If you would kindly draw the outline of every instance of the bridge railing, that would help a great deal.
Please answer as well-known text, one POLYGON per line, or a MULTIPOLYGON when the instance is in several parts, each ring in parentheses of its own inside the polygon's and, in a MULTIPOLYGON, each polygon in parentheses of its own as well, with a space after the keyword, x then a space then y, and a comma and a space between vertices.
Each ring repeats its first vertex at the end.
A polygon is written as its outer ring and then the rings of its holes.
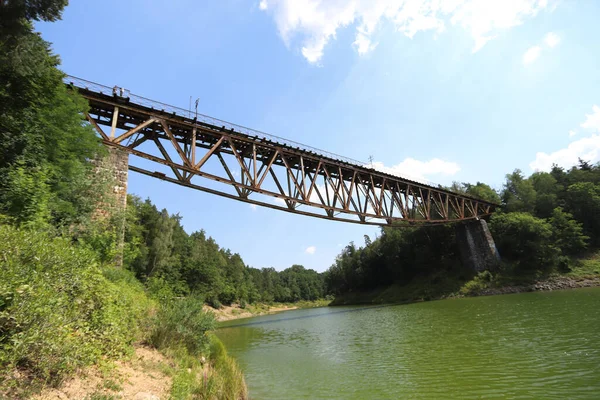
MULTIPOLYGON (((331 159, 366 168, 372 168, 369 163, 364 162, 303 144, 298 142, 243 126, 192 111, 170 105, 130 93, 129 90, 117 86, 111 87, 93 82, 70 75, 66 75, 63 81, 67 84, 94 92, 111 96, 115 95, 128 98, 131 102, 160 111, 191 119, 195 118, 199 122, 219 127, 223 126, 227 129, 232 129, 236 132, 267 140, 301 150, 311 152, 331 159)), ((385 173, 434 187, 440 187, 442 186, 425 179, 412 176, 388 171, 380 171, 385 173)))

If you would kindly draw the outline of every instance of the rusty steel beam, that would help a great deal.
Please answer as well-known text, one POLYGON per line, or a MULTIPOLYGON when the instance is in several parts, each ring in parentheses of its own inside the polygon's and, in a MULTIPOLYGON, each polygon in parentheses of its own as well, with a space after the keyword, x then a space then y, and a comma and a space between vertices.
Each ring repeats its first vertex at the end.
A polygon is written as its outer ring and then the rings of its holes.
POLYGON ((130 154, 169 168, 174 176, 130 165, 130 170, 184 186, 248 203, 304 215, 346 222, 374 225, 389 225, 401 223, 420 224, 441 224, 481 218, 491 215, 497 205, 483 200, 452 192, 442 187, 437 187, 381 172, 327 153, 282 143, 275 139, 241 131, 231 124, 218 126, 222 121, 193 118, 184 110, 176 109, 135 96, 121 97, 115 90, 95 84, 91 87, 78 81, 68 84, 88 100, 90 108, 85 117, 98 132, 105 145, 122 149, 130 154), (190 182, 196 177, 219 184, 217 189, 190 182), (110 135, 104 132, 100 126, 110 127, 110 135))

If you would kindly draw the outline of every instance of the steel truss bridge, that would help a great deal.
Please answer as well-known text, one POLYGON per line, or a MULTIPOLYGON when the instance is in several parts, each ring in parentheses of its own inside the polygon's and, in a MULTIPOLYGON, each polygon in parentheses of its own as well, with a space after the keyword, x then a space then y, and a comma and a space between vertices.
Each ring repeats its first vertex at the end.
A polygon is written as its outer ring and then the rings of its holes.
POLYGON ((309 216, 347 222, 375 225, 446 223, 477 219, 490 215, 494 210, 496 204, 438 187, 378 171, 356 161, 261 132, 133 95, 119 87, 112 88, 69 76, 64 79, 68 86, 77 90, 89 103, 89 110, 85 116, 101 137, 105 145, 152 162, 163 171, 153 171, 129 164, 129 170, 202 191, 252 204, 309 216))

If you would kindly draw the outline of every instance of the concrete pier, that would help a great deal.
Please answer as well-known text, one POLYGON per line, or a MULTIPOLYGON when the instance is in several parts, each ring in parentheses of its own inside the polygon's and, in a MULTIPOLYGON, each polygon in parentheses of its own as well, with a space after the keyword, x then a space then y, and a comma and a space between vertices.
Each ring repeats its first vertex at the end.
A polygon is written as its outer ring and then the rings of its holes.
POLYGON ((456 229, 456 235, 461 257, 461 260, 464 265, 477 272, 485 270, 493 270, 499 265, 500 257, 493 238, 485 220, 481 219, 457 224, 456 229))

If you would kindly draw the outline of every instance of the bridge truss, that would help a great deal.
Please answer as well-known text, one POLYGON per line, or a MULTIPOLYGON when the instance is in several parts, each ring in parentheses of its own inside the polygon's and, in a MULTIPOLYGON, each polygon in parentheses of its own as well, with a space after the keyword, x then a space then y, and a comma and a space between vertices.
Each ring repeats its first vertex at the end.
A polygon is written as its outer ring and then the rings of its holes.
POLYGON ((476 219, 490 215, 494 210, 495 204, 444 189, 375 170, 352 160, 257 131, 132 95, 120 88, 111 88, 68 76, 65 82, 88 100, 90 108, 85 117, 101 137, 105 145, 116 148, 143 159, 144 168, 129 164, 129 170, 202 191, 257 205, 314 217, 347 222, 376 225, 391 225, 399 222, 425 224, 445 223, 476 219), (153 165, 161 169, 152 171, 153 165))

